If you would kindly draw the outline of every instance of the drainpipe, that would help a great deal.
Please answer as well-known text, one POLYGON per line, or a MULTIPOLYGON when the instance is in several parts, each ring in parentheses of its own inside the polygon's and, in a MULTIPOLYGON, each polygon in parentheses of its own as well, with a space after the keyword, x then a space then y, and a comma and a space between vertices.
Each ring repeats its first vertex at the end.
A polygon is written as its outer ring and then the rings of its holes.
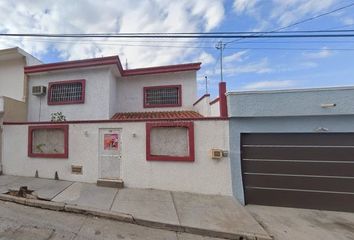
POLYGON ((226 94, 226 82, 220 82, 219 85, 219 95, 220 117, 228 117, 227 101, 226 94))

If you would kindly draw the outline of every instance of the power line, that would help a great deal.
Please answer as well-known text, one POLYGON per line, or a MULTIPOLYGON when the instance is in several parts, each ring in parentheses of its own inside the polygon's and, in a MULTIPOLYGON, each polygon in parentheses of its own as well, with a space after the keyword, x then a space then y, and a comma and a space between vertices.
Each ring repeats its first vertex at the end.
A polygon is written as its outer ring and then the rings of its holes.
MULTIPOLYGON (((333 10, 308 18, 304 19, 294 23, 287 25, 288 26, 278 28, 268 32, 268 33, 272 33, 280 31, 288 28, 293 27, 300 24, 314 20, 319 18, 336 12, 354 6, 354 2, 353 2, 349 4, 333 10)), ((234 42, 240 41, 242 39, 235 39, 235 40, 227 42, 226 44, 230 44, 234 42)))
POLYGON ((48 38, 192 38, 196 39, 203 38, 261 38, 272 37, 270 38, 279 37, 341 37, 354 36, 354 28, 349 30, 321 30, 299 31, 286 31, 278 33, 273 32, 273 35, 267 35, 271 32, 230 32, 196 33, 127 33, 105 34, 99 34, 95 33, 91 34, 49 34, 27 33, 0 33, 0 36, 7 37, 25 37, 48 38), (261 35, 255 35, 257 34, 263 34, 261 35))
MULTIPOLYGON (((138 47, 161 48, 178 48, 205 49, 214 49, 214 47, 208 46, 194 46, 188 45, 184 46, 178 45, 161 45, 139 44, 131 44, 121 43, 93 42, 99 45, 115 46, 130 47, 138 47)), ((280 50, 301 51, 317 51, 324 50, 323 48, 286 48, 276 47, 278 48, 270 47, 228 47, 230 48, 226 48, 226 50, 236 49, 241 50, 280 50)), ((88 44, 92 44, 92 42, 90 41, 83 41, 85 42, 77 41, 61 41, 50 39, 36 39, 30 41, 37 42, 62 43, 88 44)), ((325 48, 325 50, 331 51, 350 51, 354 50, 354 48, 325 48)), ((279 43, 277 42, 268 42, 271 43, 279 43)), ((287 42, 282 42, 285 43, 289 43, 287 42)), ((218 61, 220 57, 221 56, 219 56, 218 61)), ((341 41, 336 41, 339 42, 341 41)))

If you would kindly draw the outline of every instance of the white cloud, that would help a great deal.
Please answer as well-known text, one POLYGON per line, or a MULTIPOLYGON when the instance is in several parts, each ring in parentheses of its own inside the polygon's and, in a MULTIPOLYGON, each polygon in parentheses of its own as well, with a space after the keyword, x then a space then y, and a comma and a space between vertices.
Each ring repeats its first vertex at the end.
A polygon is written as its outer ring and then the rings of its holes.
POLYGON ((344 17, 341 19, 344 24, 347 25, 353 25, 354 23, 354 18, 350 17, 344 17))
POLYGON ((277 21, 280 26, 285 26, 293 23, 303 18, 308 15, 312 16, 315 14, 321 13, 326 10, 327 10, 337 2, 337 0, 320 0, 322 1, 316 0, 273 0, 273 9, 271 14, 271 18, 277 21))
POLYGON ((312 59, 319 59, 326 58, 332 55, 332 52, 325 47, 323 48, 322 49, 322 50, 315 52, 304 52, 303 55, 305 58, 312 59))
POLYGON ((259 1, 260 0, 234 0, 233 6, 234 10, 237 14, 245 13, 250 14, 254 13, 256 10, 256 6, 259 1))
POLYGON ((277 81, 261 81, 248 84, 242 87, 244 88, 241 89, 248 90, 253 90, 272 89, 282 89, 292 87, 295 85, 295 81, 291 80, 281 80, 277 81))
POLYGON ((252 62, 244 64, 238 64, 231 66, 228 67, 224 69, 224 74, 227 75, 233 75, 250 73, 254 73, 261 74, 273 72, 273 69, 269 66, 269 62, 267 58, 264 58, 257 62, 252 62))
POLYGON ((202 62, 203 66, 210 64, 215 63, 215 59, 212 55, 208 53, 203 51, 195 60, 194 58, 194 62, 202 62))
MULTIPOLYGON (((79 0, 45 1, 35 0, 30 2, 26 1, 20 1, 2 0, 0 4, 0 9, 4 14, 0 14, 0 32, 13 33, 105 33, 128 32, 199 32, 212 30, 220 24, 224 16, 223 0, 212 0, 208 1, 200 0, 191 1, 187 0, 174 1, 156 0, 147 1, 127 0, 113 1, 79 0)), ((195 56, 203 54, 203 49, 183 48, 192 44, 196 44, 196 40, 192 40, 141 39, 137 40, 127 39, 96 39, 92 41, 85 39, 60 39, 8 38, 0 40, 0 48, 12 47, 16 45, 35 55, 40 57, 54 51, 58 53, 62 58, 70 60, 119 54, 123 60, 127 57, 130 67, 138 67, 177 63, 187 61, 195 58, 195 56), (126 46, 129 45, 155 45, 155 47, 151 46, 126 46), (167 47, 172 45, 179 45, 179 48, 167 47), (157 48, 156 45, 165 45, 166 47, 157 48)))
POLYGON ((248 52, 246 51, 239 51, 241 52, 237 52, 233 54, 226 56, 223 58, 224 63, 231 63, 236 61, 237 62, 241 62, 243 61, 245 56, 244 55, 248 52))

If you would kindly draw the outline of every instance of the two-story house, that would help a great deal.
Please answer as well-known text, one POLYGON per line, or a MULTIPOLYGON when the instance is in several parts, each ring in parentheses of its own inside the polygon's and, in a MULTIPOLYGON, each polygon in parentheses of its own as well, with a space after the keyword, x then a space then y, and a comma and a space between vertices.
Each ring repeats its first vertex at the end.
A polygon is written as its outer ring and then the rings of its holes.
POLYGON ((4 174, 52 178, 56 175, 62 179, 87 182, 95 182, 99 184, 120 186, 124 185, 129 187, 152 188, 203 193, 231 195, 231 174, 228 153, 228 122, 225 114, 226 100, 224 83, 220 85, 221 96, 211 103, 208 94, 197 100, 197 82, 196 74, 202 63, 194 63, 124 70, 118 56, 28 66, 23 69, 28 81, 28 106, 27 121, 19 122, 6 122, 4 130, 4 174), (67 120, 63 122, 52 122, 52 116, 60 112, 67 120), (210 108, 218 102, 221 114, 212 115, 210 108))

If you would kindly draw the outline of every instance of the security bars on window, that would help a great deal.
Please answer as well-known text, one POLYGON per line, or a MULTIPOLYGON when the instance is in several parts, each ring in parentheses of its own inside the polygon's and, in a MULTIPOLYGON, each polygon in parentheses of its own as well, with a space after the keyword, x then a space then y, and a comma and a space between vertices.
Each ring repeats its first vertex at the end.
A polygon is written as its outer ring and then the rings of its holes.
POLYGON ((79 102, 83 100, 83 83, 81 82, 72 82, 68 83, 56 83, 50 86, 50 90, 49 94, 50 94, 49 98, 49 102, 52 103, 72 103, 79 102))
POLYGON ((145 93, 145 102, 147 106, 162 105, 178 105, 180 96, 179 95, 179 88, 177 87, 168 87, 164 88, 157 88, 147 89, 145 93))

